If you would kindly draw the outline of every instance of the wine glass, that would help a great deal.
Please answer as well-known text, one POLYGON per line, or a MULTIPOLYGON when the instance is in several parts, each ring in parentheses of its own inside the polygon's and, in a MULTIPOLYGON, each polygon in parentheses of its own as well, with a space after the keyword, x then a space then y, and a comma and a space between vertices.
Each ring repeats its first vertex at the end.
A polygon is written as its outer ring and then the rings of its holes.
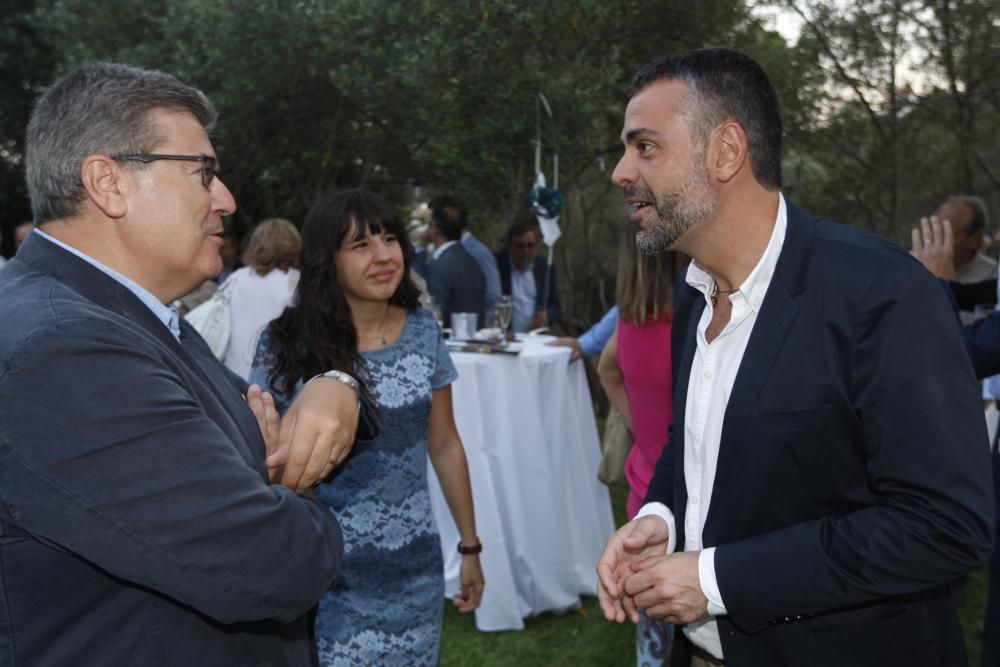
POLYGON ((502 295, 499 299, 496 305, 496 317, 502 333, 502 340, 504 345, 508 339, 507 337, 509 326, 510 328, 513 312, 513 305, 511 295, 502 295))

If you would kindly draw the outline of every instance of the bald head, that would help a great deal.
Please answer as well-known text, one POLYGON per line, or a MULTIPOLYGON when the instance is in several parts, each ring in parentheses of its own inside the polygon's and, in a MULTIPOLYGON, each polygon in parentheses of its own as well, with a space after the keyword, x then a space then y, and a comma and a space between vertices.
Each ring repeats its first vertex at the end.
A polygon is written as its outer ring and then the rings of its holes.
POLYGON ((934 215, 941 219, 950 221, 953 229, 954 237, 954 264, 956 270, 960 270, 973 260, 982 247, 987 219, 985 204, 980 198, 968 196, 953 196, 939 206, 934 215))

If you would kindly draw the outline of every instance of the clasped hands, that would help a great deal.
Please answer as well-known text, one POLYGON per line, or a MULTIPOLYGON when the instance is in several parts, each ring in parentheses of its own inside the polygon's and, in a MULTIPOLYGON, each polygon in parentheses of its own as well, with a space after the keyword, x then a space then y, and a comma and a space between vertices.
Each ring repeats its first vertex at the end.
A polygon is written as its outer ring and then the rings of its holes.
POLYGON ((606 619, 622 623, 628 618, 637 624, 640 608, 651 618, 662 618, 673 624, 687 624, 708 616, 708 601, 700 587, 698 565, 699 552, 686 552, 667 554, 668 530, 666 522, 657 516, 645 516, 634 520, 622 527, 611 536, 597 565, 599 602, 606 619))
POLYGON ((257 385, 251 385, 246 396, 247 403, 257 420, 266 446, 266 462, 271 483, 279 483, 300 494, 308 494, 313 486, 326 477, 345 460, 353 447, 359 418, 356 395, 352 389, 333 378, 316 378, 304 387, 283 417, 279 418, 272 396, 257 385))

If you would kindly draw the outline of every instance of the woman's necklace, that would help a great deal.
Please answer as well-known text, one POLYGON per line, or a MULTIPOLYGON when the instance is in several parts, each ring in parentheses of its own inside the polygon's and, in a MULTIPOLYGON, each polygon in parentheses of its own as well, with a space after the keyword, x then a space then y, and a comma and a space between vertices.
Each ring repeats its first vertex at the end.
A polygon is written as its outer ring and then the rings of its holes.
POLYGON ((389 311, 387 307, 379 328, 380 329, 379 333, 373 334, 365 334, 364 338, 371 340, 375 340, 379 341, 381 347, 384 347, 388 345, 386 334, 387 327, 389 322, 389 311))

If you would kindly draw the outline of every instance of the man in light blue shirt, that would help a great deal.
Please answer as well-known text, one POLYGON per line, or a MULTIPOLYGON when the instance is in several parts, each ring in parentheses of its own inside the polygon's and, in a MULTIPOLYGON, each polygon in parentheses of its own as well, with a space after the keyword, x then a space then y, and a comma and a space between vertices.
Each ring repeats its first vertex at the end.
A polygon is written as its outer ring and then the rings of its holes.
POLYGON ((511 295, 513 306, 512 328, 516 332, 525 332, 542 327, 551 326, 558 320, 561 310, 555 273, 552 266, 543 259, 536 256, 540 235, 537 225, 521 221, 508 229, 505 249, 495 255, 500 277, 502 293, 511 295))
POLYGON ((619 310, 616 304, 594 325, 578 338, 568 337, 560 337, 546 344, 550 346, 561 346, 571 348, 570 361, 574 361, 586 356, 594 355, 601 352, 614 332, 619 318, 619 310))

